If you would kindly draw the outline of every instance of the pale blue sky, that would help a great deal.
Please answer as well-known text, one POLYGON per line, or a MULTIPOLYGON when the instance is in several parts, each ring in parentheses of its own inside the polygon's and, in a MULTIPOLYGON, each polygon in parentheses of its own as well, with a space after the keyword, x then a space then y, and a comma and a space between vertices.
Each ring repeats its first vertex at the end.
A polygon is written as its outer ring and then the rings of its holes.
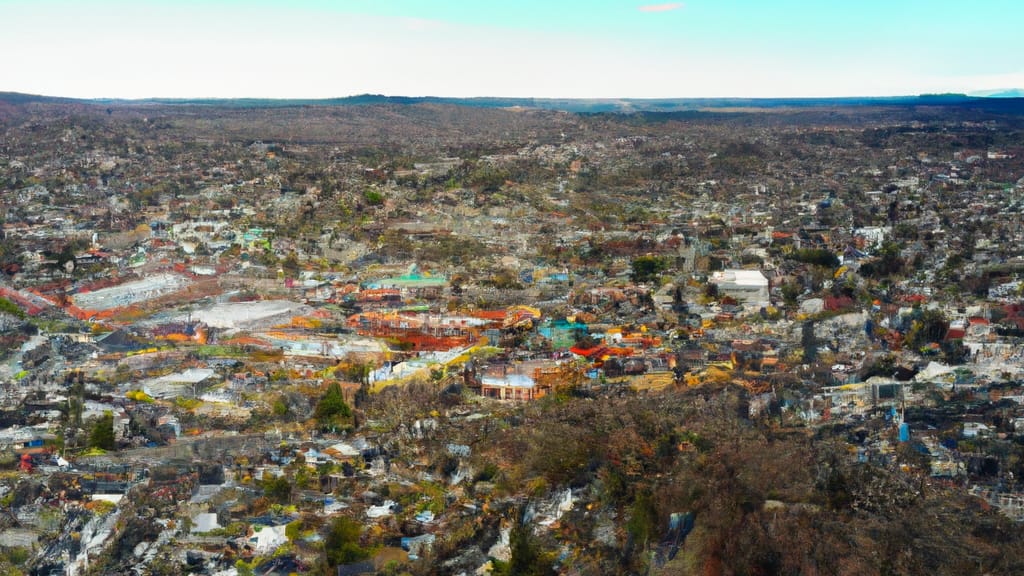
POLYGON ((75 97, 329 97, 368 93, 396 95, 580 97, 759 97, 895 95, 1024 87, 1024 3, 1017 0, 900 0, 822 1, 686 0, 681 2, 602 0, 443 1, 439 0, 0 0, 0 90, 75 97))

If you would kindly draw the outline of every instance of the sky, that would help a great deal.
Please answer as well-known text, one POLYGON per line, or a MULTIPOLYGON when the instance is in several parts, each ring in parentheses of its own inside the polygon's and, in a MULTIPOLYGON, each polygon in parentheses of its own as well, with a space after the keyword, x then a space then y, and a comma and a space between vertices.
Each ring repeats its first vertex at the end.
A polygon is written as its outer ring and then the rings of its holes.
POLYGON ((0 91, 84 98, 208 97, 323 98, 365 94, 466 97, 617 98, 890 96, 1024 87, 1024 2, 1013 0, 687 0, 251 0, 0 0, 0 91))

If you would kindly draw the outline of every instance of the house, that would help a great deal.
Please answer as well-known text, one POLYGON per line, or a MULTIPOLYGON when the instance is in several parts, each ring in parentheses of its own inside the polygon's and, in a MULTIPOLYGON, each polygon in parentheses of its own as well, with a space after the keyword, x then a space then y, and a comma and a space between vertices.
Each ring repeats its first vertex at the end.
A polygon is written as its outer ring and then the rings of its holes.
POLYGON ((738 302, 755 311, 769 305, 769 281, 760 270, 727 269, 713 273, 710 282, 717 285, 720 294, 732 297, 738 302))
POLYGON ((271 554, 280 546, 288 542, 288 538, 285 534, 287 524, 273 526, 255 525, 250 528, 252 532, 249 536, 248 543, 253 546, 256 554, 261 556, 271 554))
POLYGON ((192 518, 192 522, 191 533, 206 533, 221 528, 218 522, 216 513, 200 513, 192 518))
POLYGON ((513 374, 491 375, 484 375, 481 381, 481 396, 505 400, 531 400, 543 396, 546 391, 537 387, 535 380, 526 374, 513 374))
POLYGON ((696 372, 704 369, 707 364, 707 350, 700 348, 687 348, 677 351, 677 365, 684 370, 696 372))
POLYGON ((985 437, 991 435, 992 429, 985 424, 974 422, 964 422, 963 427, 962 436, 966 438, 985 437))
POLYGON ((420 556, 425 552, 430 550, 436 539, 435 534, 425 534, 413 537, 404 537, 400 539, 401 548, 409 552, 411 558, 415 556, 420 556))
POLYGON ((440 296, 448 285, 447 279, 442 276, 432 276, 428 273, 421 273, 417 265, 413 264, 409 268, 407 274, 399 276, 386 278, 368 283, 365 288, 372 290, 389 289, 398 289, 405 298, 436 298, 440 296))
POLYGON ((891 227, 874 226, 872 227, 863 227, 853 230, 853 234, 856 248, 869 248, 873 246, 881 246, 891 234, 891 227))

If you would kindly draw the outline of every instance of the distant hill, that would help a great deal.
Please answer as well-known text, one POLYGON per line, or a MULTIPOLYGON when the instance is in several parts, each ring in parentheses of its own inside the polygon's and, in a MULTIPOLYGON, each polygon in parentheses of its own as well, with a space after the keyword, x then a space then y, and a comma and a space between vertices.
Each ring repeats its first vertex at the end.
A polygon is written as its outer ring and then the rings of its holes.
POLYGON ((656 99, 575 99, 485 97, 472 98, 388 96, 373 94, 321 99, 203 98, 91 99, 79 99, 0 92, 0 101, 9 104, 52 103, 107 105, 157 105, 206 106, 224 108, 272 108, 318 106, 406 105, 435 104, 480 108, 531 109, 553 110, 580 113, 641 113, 719 111, 746 111, 776 109, 797 109, 843 107, 975 106, 988 107, 992 98, 1021 99, 1011 105, 1024 110, 1024 91, 1015 89, 982 95, 948 94, 929 94, 913 96, 819 98, 678 98, 656 99))
POLYGON ((960 94, 929 95, 897 97, 803 98, 690 98, 668 99, 567 99, 482 97, 472 98, 388 96, 373 94, 364 94, 354 96, 324 99, 150 99, 129 101, 119 100, 95 100, 100 103, 139 103, 205 105, 237 107, 269 107, 314 106, 442 104, 483 108, 525 108, 554 110, 581 113, 616 113, 692 111, 710 109, 753 109, 900 105, 947 104, 971 101, 970 97, 960 94))
POLYGON ((1001 89, 972 92, 971 96, 990 98, 1024 98, 1024 89, 1020 88, 1012 88, 1008 89, 1001 89))
POLYGON ((28 94, 13 92, 6 92, 0 91, 0 102, 11 104, 42 103, 64 103, 87 102, 83 100, 78 100, 70 98, 56 97, 28 94))

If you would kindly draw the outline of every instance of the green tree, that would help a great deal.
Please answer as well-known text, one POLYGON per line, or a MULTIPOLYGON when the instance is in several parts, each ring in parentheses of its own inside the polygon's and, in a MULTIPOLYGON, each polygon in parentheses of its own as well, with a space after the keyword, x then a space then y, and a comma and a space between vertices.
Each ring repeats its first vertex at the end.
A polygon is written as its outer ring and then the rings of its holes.
POLYGON ((507 170, 488 166, 481 166, 472 172, 469 176, 467 184, 471 187, 478 188, 484 192, 498 192, 509 178, 510 174, 507 170))
POLYGON ((802 291, 799 285, 795 282, 788 282, 783 284, 781 288, 783 299, 786 305, 792 307, 796 306, 799 297, 802 291))
POLYGON ((970 357, 970 349, 963 344, 962 340, 955 340, 945 341, 941 343, 941 350, 943 354, 943 361, 948 364, 953 365, 957 365, 964 364, 970 357))
POLYGON ((114 450, 116 447, 113 426, 113 413, 107 410, 94 424, 89 436, 89 448, 99 448, 105 450, 114 450))
POLYGON ((296 277, 300 268, 300 264, 298 260, 298 257, 295 251, 290 251, 280 263, 281 266, 284 271, 289 277, 296 277))
POLYGON ((802 323, 801 328, 801 345, 803 352, 803 362, 808 363, 813 362, 817 355, 817 342, 815 334, 814 320, 807 320, 802 323))
POLYGON ((521 519, 514 523, 509 536, 510 554, 510 562, 501 569, 507 568, 508 576, 544 576, 554 574, 551 557, 543 552, 530 530, 529 526, 525 525, 521 519))
POLYGON ((321 426, 326 429, 334 429, 345 424, 352 414, 351 409, 345 400, 339 384, 336 382, 332 382, 318 403, 316 407, 314 415, 321 426))
POLYGON ((6 298, 0 298, 0 313, 6 313, 14 316, 20 319, 24 319, 26 315, 24 311, 19 307, 6 298))
POLYGON ((65 265, 69 262, 74 262, 75 256, 76 246, 69 243, 64 245, 56 257, 56 268, 61 271, 65 270, 65 265))
POLYGON ((863 369, 861 373, 861 378, 865 380, 874 376, 893 377, 898 367, 898 362, 892 354, 888 354, 878 359, 863 369))
POLYGON ((893 275, 898 274, 902 271, 904 263, 901 254, 900 246, 893 242, 885 242, 876 252, 876 258, 861 265, 859 272, 863 277, 885 278, 893 275))
POLYGON ((653 282, 657 280, 660 276, 668 267, 668 263, 667 258, 649 255, 636 257, 631 264, 632 269, 631 278, 635 283, 653 282))
POLYGON ((290 501, 292 489, 292 485, 286 477, 282 476, 276 477, 268 477, 264 479, 263 484, 264 492, 267 498, 279 504, 286 504, 290 501))
POLYGON ((245 561, 241 559, 236 561, 235 566, 239 576, 253 576, 254 572, 252 565, 245 561))
POLYGON ((642 489, 637 494, 632 509, 631 515, 626 527, 628 532, 634 543, 646 548, 656 535, 657 523, 657 513, 651 492, 647 489, 642 489))
POLYGON ((941 311, 929 309, 922 312, 920 318, 914 320, 906 336, 906 341, 909 346, 913 348, 919 348, 934 342, 942 342, 949 328, 949 322, 941 311))
POLYGON ((293 542, 298 540, 301 536, 302 529, 303 525, 303 521, 300 519, 290 522, 286 527, 285 532, 286 536, 289 540, 293 542))
POLYGON ((360 545, 361 524, 345 516, 338 516, 332 522, 324 543, 324 550, 329 565, 333 567, 359 561, 369 557, 369 551, 360 545))
POLYGON ((836 268, 839 264, 839 258, 829 250, 821 248, 809 248, 797 250, 787 258, 814 265, 830 268, 836 268))
POLYGON ((379 191, 372 188, 369 188, 364 191, 364 198, 367 203, 371 206, 379 206, 384 204, 384 195, 379 191))
POLYGON ((361 384, 366 383, 372 370, 372 364, 355 361, 350 363, 344 368, 345 378, 352 382, 357 382, 361 384))

